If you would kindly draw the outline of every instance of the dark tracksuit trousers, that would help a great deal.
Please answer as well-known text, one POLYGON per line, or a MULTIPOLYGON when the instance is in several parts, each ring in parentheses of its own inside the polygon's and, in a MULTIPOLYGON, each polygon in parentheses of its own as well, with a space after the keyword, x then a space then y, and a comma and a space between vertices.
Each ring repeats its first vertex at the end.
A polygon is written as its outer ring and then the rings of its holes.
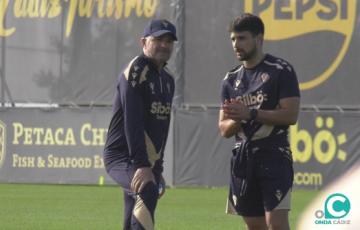
POLYGON ((159 192, 157 184, 151 182, 147 184, 139 194, 135 194, 130 187, 132 179, 136 170, 131 164, 126 163, 114 166, 109 169, 108 173, 112 178, 115 181, 123 188, 124 196, 124 217, 123 230, 150 230, 154 229, 154 214, 157 202, 159 196, 159 192))

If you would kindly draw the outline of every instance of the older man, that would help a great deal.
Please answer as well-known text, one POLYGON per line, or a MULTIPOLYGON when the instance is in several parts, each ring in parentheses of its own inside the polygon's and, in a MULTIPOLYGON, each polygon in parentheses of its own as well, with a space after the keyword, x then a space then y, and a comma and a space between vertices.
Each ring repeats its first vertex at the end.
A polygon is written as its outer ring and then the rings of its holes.
POLYGON ((158 20, 151 20, 145 29, 141 41, 143 53, 132 60, 118 78, 115 97, 113 105, 113 116, 111 120, 104 152, 104 161, 107 172, 124 190, 124 201, 125 205, 124 220, 124 229, 147 229, 154 229, 154 213, 158 198, 164 193, 165 183, 162 176, 163 166, 163 155, 169 128, 172 101, 174 92, 174 80, 167 68, 166 64, 172 53, 174 43, 177 39, 175 26, 167 20, 158 20))

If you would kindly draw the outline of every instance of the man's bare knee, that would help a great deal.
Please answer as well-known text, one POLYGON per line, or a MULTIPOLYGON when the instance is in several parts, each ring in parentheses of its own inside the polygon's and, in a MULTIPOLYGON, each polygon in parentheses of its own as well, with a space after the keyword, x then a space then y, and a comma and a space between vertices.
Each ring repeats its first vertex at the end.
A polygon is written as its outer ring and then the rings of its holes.
POLYGON ((288 230, 290 229, 288 219, 288 210, 273 210, 275 211, 267 212, 266 213, 266 223, 269 230, 288 230))
POLYGON ((243 218, 246 224, 248 230, 266 230, 267 228, 266 222, 264 217, 245 217, 243 218))
POLYGON ((289 230, 289 226, 286 222, 282 223, 278 221, 276 222, 272 221, 274 222, 270 222, 267 227, 268 227, 269 230, 289 230))

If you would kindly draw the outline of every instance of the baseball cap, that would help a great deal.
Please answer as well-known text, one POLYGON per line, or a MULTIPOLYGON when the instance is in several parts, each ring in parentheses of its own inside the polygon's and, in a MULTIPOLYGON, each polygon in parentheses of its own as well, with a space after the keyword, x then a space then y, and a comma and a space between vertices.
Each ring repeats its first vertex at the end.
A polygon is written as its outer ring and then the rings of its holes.
POLYGON ((168 34, 167 33, 173 36, 174 40, 177 41, 176 33, 176 29, 174 25, 170 22, 164 19, 154 19, 150 21, 146 27, 145 27, 143 36, 145 37, 149 36, 158 37, 164 34, 168 34))

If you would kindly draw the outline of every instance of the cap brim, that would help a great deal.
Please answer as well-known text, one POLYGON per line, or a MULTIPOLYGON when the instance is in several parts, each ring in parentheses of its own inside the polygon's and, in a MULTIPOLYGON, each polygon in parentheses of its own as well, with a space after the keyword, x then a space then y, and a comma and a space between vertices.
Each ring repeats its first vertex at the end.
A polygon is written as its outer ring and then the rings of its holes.
POLYGON ((158 31, 157 31, 151 34, 151 36, 156 37, 163 36, 161 35, 167 34, 171 35, 174 39, 176 41, 178 40, 175 34, 172 32, 168 30, 160 30, 158 31))

